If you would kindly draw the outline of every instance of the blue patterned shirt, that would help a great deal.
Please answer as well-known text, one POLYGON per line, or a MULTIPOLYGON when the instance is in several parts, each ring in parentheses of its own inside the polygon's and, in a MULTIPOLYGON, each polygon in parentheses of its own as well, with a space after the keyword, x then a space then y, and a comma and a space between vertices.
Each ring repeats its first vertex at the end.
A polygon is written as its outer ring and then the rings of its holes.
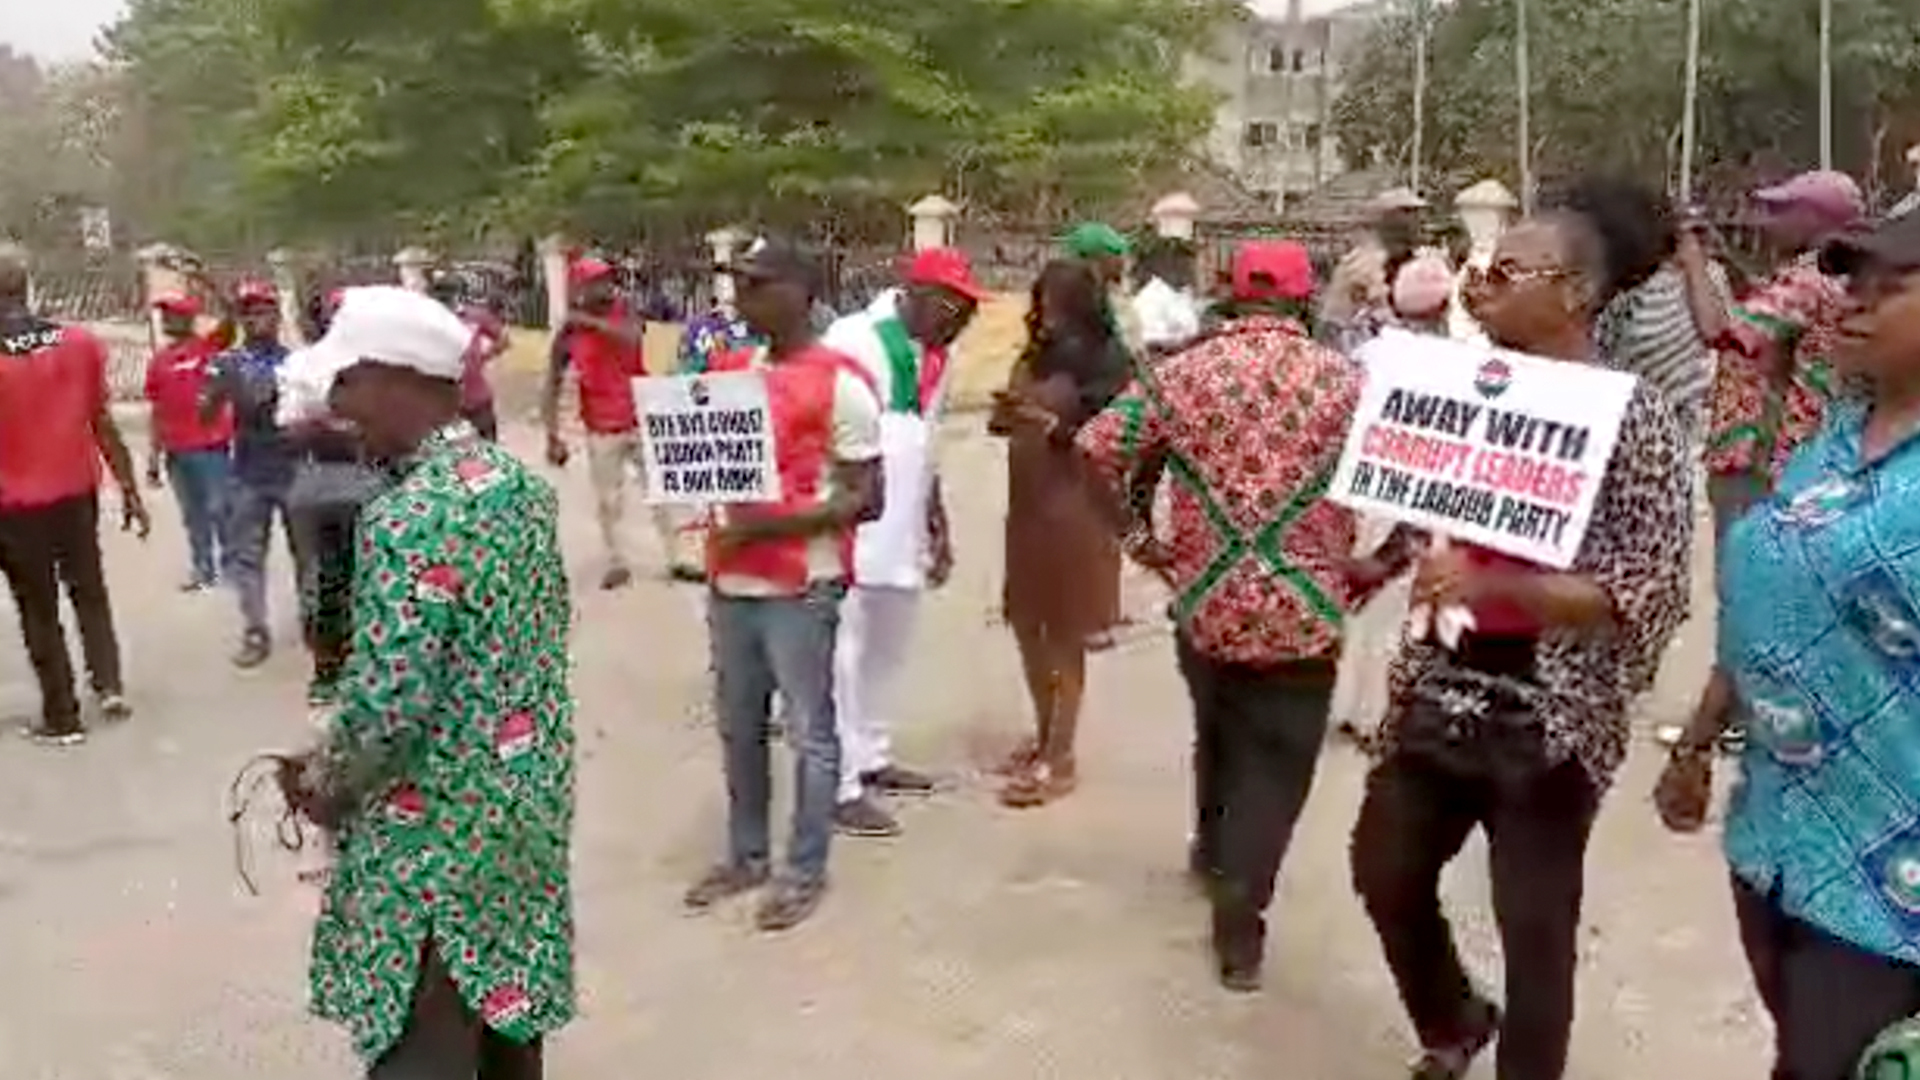
POLYGON ((1733 526, 1721 551, 1719 661, 1734 681, 1750 736, 1724 830, 1724 849, 1735 873, 1753 887, 1774 894, 1785 913, 1868 951, 1920 964, 1920 439, 1910 439, 1875 462, 1861 460, 1866 407, 1857 400, 1836 401, 1821 432, 1794 456, 1772 497, 1733 526))

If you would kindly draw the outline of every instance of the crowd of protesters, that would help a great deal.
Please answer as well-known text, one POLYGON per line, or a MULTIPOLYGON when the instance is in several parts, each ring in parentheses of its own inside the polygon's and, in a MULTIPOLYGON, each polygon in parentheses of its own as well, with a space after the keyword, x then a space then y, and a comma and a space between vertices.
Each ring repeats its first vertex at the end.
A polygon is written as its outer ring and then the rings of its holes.
MULTIPOLYGON (((1124 557, 1168 584, 1176 665, 1193 707, 1191 872, 1210 900, 1212 961, 1228 990, 1260 987, 1274 888, 1330 727, 1348 731, 1373 758, 1351 839, 1351 876, 1420 1047, 1415 1080, 1463 1078, 1491 1044, 1502 1080, 1551 1080, 1567 1071, 1588 836, 1630 746, 1630 717, 1689 612, 1697 504, 1711 509, 1719 599, 1717 663, 1692 723, 1674 731, 1655 803, 1671 829, 1701 828, 1717 759, 1738 755, 1724 841, 1741 943, 1775 1028, 1778 1080, 1847 1080, 1863 1055, 1905 1053, 1899 1024, 1920 1009, 1920 784, 1912 722, 1920 689, 1920 515, 1905 499, 1920 470, 1920 213, 1871 221, 1850 177, 1817 171, 1753 193, 1778 269, 1736 290, 1701 222, 1628 182, 1582 180, 1505 230, 1484 266, 1462 268, 1420 239, 1424 200, 1402 189, 1377 202, 1375 226, 1322 287, 1305 247, 1282 239, 1241 243, 1220 281, 1198 283, 1191 246, 1166 241, 1144 252, 1099 222, 1075 227, 1031 286, 1024 344, 985 424, 1008 444, 1003 606, 1033 711, 1033 728, 1002 767, 1006 806, 1038 809, 1074 793, 1088 653, 1112 642, 1124 557), (1578 555, 1564 571, 1355 514, 1326 495, 1364 384, 1366 344, 1387 329, 1461 337, 1636 378, 1578 555), (1458 956, 1437 883, 1473 831, 1482 831, 1505 967, 1503 1003, 1473 985, 1458 956)), ((288 803, 330 835, 331 868, 312 950, 315 1009, 349 1027, 374 1079, 541 1076, 543 1037, 573 1016, 571 588, 559 556, 555 490, 503 448, 487 365, 507 350, 508 328, 484 284, 447 274, 426 294, 386 285, 340 290, 317 302, 304 349, 282 344, 282 299, 269 284, 157 298, 146 482, 172 486, 188 538, 187 592, 229 584, 239 607, 238 667, 259 667, 275 650, 266 583, 275 521, 287 540, 322 735, 280 770, 288 803)), ((726 266, 715 311, 688 326, 679 371, 758 373, 766 385, 781 498, 698 513, 650 508, 663 576, 704 586, 727 821, 723 851, 684 897, 698 911, 758 892, 761 929, 798 926, 826 897, 833 835, 897 836, 888 799, 938 788, 892 755, 891 715, 922 599, 953 567, 938 449, 958 341, 988 296, 961 252, 935 247, 902 262, 897 286, 844 316, 822 310, 822 264, 805 246, 769 237, 726 266), (770 739, 783 727, 795 753, 789 843, 774 852, 770 739)), ((0 555, 44 701, 33 734, 66 745, 87 731, 58 612, 63 589, 74 605, 98 717, 129 717, 97 535, 102 466, 120 490, 124 527, 147 532, 139 472, 112 419, 100 343, 31 313, 24 255, 0 249, 0 555)), ((575 382, 608 590, 634 583, 623 518, 643 455, 633 379, 648 373, 643 321, 603 260, 573 259, 541 401, 547 465, 569 463, 558 403, 575 382)))

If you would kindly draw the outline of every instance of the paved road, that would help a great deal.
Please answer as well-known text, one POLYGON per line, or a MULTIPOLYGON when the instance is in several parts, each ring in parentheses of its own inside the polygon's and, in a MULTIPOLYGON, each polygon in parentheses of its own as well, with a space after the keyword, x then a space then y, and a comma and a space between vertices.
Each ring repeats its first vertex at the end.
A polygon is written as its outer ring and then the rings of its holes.
MULTIPOLYGON (((1203 952, 1203 910, 1180 878, 1186 815, 1186 708, 1164 639, 1147 638, 1098 661, 1084 732, 1082 792, 1061 806, 1023 815, 998 808, 974 768, 1025 722, 1012 644, 990 621, 1002 490, 995 446, 956 434, 950 488, 961 530, 961 574, 928 609, 900 739, 907 759, 949 771, 955 790, 904 811, 906 838, 838 847, 835 891, 815 922, 778 940, 756 935, 742 910, 691 920, 676 909, 680 888, 707 860, 719 835, 719 784, 712 736, 697 719, 705 672, 696 596, 652 583, 618 595, 581 590, 577 647, 583 766, 578 853, 583 1019, 556 1042, 551 1074, 560 1080, 914 1077, 918 1080, 1362 1080, 1397 1077, 1410 1045, 1376 948, 1346 881, 1345 848, 1363 767, 1348 751, 1330 750, 1283 881, 1264 996, 1232 999, 1213 987, 1203 952)), ((166 498, 154 538, 144 546, 115 535, 107 554, 139 718, 76 751, 56 752, 0 738, 0 1075, 10 1080, 313 1080, 354 1075, 341 1037, 303 1015, 305 926, 312 902, 291 880, 293 865, 256 842, 267 895, 248 899, 237 889, 221 804, 230 774, 251 753, 302 739, 301 666, 293 649, 250 675, 226 665, 233 622, 228 597, 176 595, 184 548, 166 498)), ((1662 1076, 1733 1080, 1762 1073, 1764 1036, 1737 952, 1720 864, 1711 838, 1677 842, 1659 831, 1646 800, 1657 756, 1643 747, 1612 797, 1593 844, 1574 1077, 1591 1080, 1662 1076)), ((1477 967, 1498 979, 1477 848, 1447 881, 1477 967)), ((584 479, 576 468, 563 481, 567 541, 579 583, 597 573, 584 479)), ((0 650, 0 716, 24 716, 35 702, 21 653, 0 650)))

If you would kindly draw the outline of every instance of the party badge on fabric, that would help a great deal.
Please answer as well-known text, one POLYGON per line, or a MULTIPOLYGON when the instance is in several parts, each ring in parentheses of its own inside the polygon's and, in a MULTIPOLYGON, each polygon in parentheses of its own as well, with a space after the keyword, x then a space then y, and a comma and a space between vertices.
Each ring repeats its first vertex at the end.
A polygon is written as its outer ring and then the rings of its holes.
POLYGON ((1784 524, 1804 529, 1818 529, 1836 521, 1865 495, 1864 485, 1852 478, 1834 475, 1794 493, 1783 502, 1776 502, 1773 512, 1777 520, 1784 524))
POLYGON ((388 809, 393 819, 402 824, 417 824, 424 820, 426 815, 426 802, 421 792, 411 785, 402 785, 394 789, 389 795, 387 801, 388 809))
POLYGON ((1911 829, 1890 838, 1865 854, 1862 867, 1877 886, 1881 898, 1909 935, 1920 933, 1920 832, 1911 829))
POLYGON ((480 458, 471 456, 462 458, 453 465, 453 472, 469 492, 477 494, 488 490, 498 485, 504 477, 503 472, 491 463, 480 458))
POLYGON ((1810 710, 1800 703, 1782 698, 1757 697, 1750 702, 1751 722, 1748 734, 1759 742, 1776 761, 1785 766, 1807 767, 1819 764, 1825 757, 1824 741, 1819 723, 1810 710))
POLYGON ((531 713, 515 712, 501 719, 496 726, 494 737, 496 752, 502 761, 510 764, 526 757, 535 747, 538 736, 536 723, 531 713))
POLYGON ((492 988, 483 998, 480 1010, 481 1018, 488 1028, 506 1035, 523 1038, 530 1034, 527 1028, 533 1012, 533 1000, 522 987, 516 984, 506 984, 492 988))
POLYGON ((1907 591, 1897 576, 1884 566, 1876 566, 1848 583, 1844 591, 1843 610, 1850 626, 1888 660, 1898 664, 1910 664, 1920 659, 1920 614, 1916 612, 1907 591))
POLYGON ((417 599, 427 603, 446 604, 456 601, 460 596, 463 583, 460 573, 452 566, 440 564, 424 568, 416 578, 415 594, 417 599))

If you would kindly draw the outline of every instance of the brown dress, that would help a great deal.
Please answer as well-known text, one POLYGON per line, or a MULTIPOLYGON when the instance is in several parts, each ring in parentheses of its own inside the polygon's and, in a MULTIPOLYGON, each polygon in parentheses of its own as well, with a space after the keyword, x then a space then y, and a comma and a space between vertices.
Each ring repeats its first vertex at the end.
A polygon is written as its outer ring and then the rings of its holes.
MULTIPOLYGON (((1008 454, 1008 508, 1005 526, 1003 613, 1010 626, 1037 628, 1049 636, 1092 638, 1112 628, 1119 612, 1120 547, 1112 525, 1096 499, 1101 498, 1071 443, 1056 435, 1052 440, 1037 430, 1020 429, 1010 435, 1008 454)), ((1015 371, 1009 389, 1053 411, 1070 431, 1090 417, 1090 408, 1101 396, 1063 373, 1037 379, 1024 361, 1015 371)))

